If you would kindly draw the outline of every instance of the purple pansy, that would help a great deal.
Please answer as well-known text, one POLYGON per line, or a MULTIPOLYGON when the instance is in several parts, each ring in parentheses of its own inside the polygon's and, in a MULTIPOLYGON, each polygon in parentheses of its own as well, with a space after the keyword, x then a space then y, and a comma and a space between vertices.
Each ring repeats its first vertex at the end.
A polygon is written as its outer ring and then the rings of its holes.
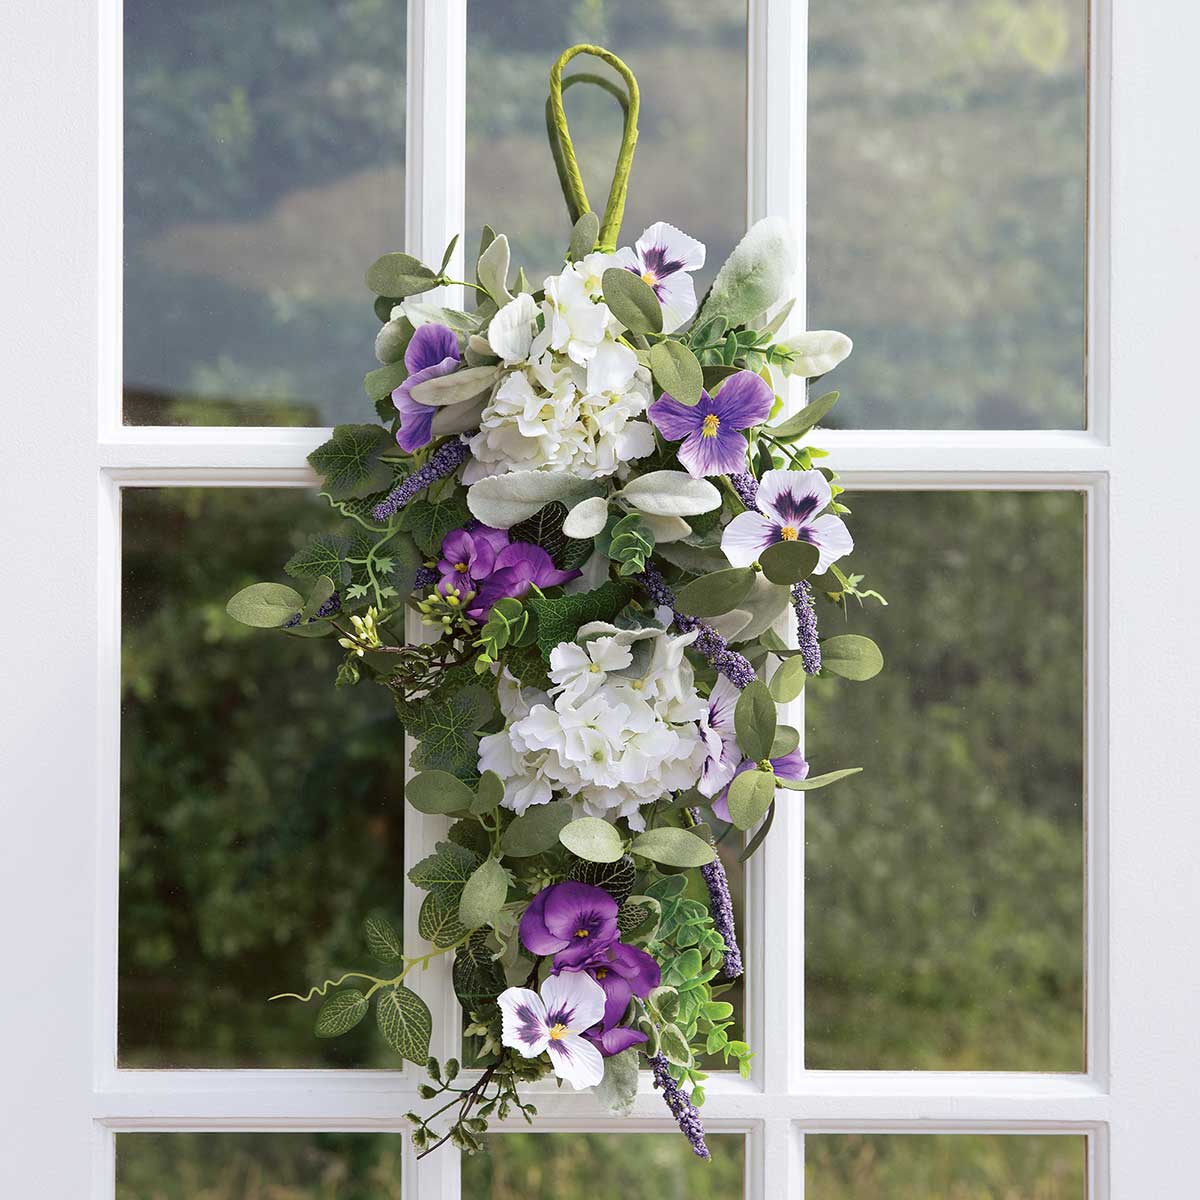
POLYGON ((502 1043, 517 1050, 525 1058, 534 1058, 547 1051, 555 1074, 571 1083, 576 1090, 594 1086, 603 1078, 602 1053, 582 1035, 601 1020, 605 999, 601 987, 585 972, 567 972, 549 976, 541 986, 540 995, 528 988, 509 987, 497 999, 502 1013, 502 1043))
POLYGON ((602 1023, 585 1032, 583 1036, 597 1048, 603 1057, 610 1057, 634 1046, 644 1043, 648 1040, 648 1035, 628 1025, 618 1025, 608 1029, 602 1023))
POLYGON ((439 589, 444 594, 447 587, 453 587, 461 591, 477 589, 479 584, 493 572, 497 555, 509 544, 506 531, 480 525, 474 529, 459 529, 448 534, 443 541, 437 569, 441 578, 439 589))
POLYGON ((554 955, 556 968, 580 968, 597 951, 618 940, 617 915, 618 905, 611 895, 601 888, 575 881, 566 881, 541 890, 533 899, 521 918, 519 932, 521 942, 530 953, 536 955, 554 955))
POLYGON ((513 543, 503 548, 496 554, 491 571, 482 581, 479 591, 466 614, 473 620, 483 623, 495 602, 504 597, 523 598, 534 585, 544 588, 563 584, 579 576, 580 570, 567 571, 556 568, 549 554, 543 548, 527 543, 513 543))
POLYGON ((643 999, 661 982, 661 972, 658 962, 644 950, 614 941, 604 946, 597 946, 585 961, 569 965, 563 961, 563 954, 556 955, 553 971, 558 973, 564 970, 581 970, 591 975, 605 992, 606 1002, 603 1020, 604 1030, 614 1029, 623 1018, 634 994, 643 999))
POLYGON ((766 421, 774 401, 774 394, 768 384, 753 372, 746 370, 729 377, 714 397, 704 390, 697 405, 689 407, 665 393, 649 407, 648 416, 668 440, 681 442, 677 452, 678 459, 693 477, 701 477, 740 473, 746 469, 747 439, 740 431, 766 421))
POLYGON ((401 417, 397 440, 401 448, 411 453, 432 441, 432 425, 437 409, 417 402, 411 397, 412 388, 426 380, 451 373, 461 364, 461 358, 456 335, 445 325, 430 323, 417 327, 403 356, 409 375, 392 393, 392 400, 401 417))
MULTIPOLYGON (((793 781, 805 780, 810 766, 798 749, 785 755, 770 760, 773 772, 777 777, 793 781)), ((712 803, 712 811, 721 821, 730 822, 728 803, 729 788, 727 786, 712 803)), ((736 768, 735 777, 747 770, 755 768, 757 764, 749 760, 745 760, 736 768)))
POLYGON ((820 554, 815 573, 824 573, 832 563, 853 549, 853 540, 842 518, 832 514, 818 515, 830 504, 832 497, 829 483, 820 471, 772 470, 765 473, 759 483, 757 498, 759 512, 749 511, 741 513, 730 522, 723 533, 721 547, 729 561, 737 568, 752 565, 768 547, 782 540, 800 540, 816 546, 820 554))
POLYGON ((703 244, 668 223, 659 221, 648 227, 638 239, 633 250, 627 247, 616 251, 615 258, 617 264, 637 275, 653 289, 663 310, 663 333, 672 332, 689 320, 696 310, 695 286, 688 272, 702 268, 705 260, 705 248, 703 244))

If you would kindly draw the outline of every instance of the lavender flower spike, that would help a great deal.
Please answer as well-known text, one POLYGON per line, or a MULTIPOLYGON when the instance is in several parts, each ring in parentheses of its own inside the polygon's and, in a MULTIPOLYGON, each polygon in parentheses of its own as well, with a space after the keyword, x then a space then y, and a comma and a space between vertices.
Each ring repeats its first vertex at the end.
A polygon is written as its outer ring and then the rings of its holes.
POLYGON ((372 517, 379 522, 387 520, 410 503, 416 496, 436 482, 449 476, 470 457, 470 449, 461 437, 446 442, 436 450, 425 465, 402 481, 389 495, 372 510, 372 517))
POLYGON ((691 1145, 695 1155, 706 1160, 711 1159, 711 1154, 706 1144, 703 1124, 698 1110, 671 1075, 667 1059, 661 1053, 649 1058, 654 1078, 654 1087, 662 1090, 665 1103, 691 1145))
MULTIPOLYGON (((724 867, 718 854, 711 862, 700 869, 709 893, 709 906, 716 930, 721 934, 726 947, 721 976, 727 980, 737 979, 745 972, 737 939, 732 900, 724 867)), ((699 824, 702 816, 697 808, 690 808, 685 811, 693 824, 699 824)))
POLYGON ((758 481, 750 472, 732 472, 726 477, 746 509, 759 512, 757 503, 758 481))
POLYGON ((806 673, 812 675, 819 673, 822 665, 821 651, 817 633, 817 621, 812 586, 806 579, 795 584, 792 589, 792 599, 797 621, 798 644, 806 673))

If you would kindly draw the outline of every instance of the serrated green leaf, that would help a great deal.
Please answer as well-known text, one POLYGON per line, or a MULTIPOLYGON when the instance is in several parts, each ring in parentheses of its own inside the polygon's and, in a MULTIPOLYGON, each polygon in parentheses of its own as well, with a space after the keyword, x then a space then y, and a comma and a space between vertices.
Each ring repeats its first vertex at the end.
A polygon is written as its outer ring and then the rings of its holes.
POLYGON ((379 455, 395 446, 387 430, 378 425, 340 425, 335 428, 330 439, 308 455, 308 463, 324 478, 326 490, 333 499, 361 496, 384 488, 393 480, 393 472, 389 464, 379 461, 379 455))
POLYGON ((880 649, 871 639, 858 635, 838 635, 821 642, 822 673, 827 672, 854 681, 864 681, 872 678, 882 670, 884 662, 880 649))
POLYGON ((602 288, 605 302, 614 316, 634 334, 661 333, 663 321, 661 305, 653 289, 634 273, 623 268, 609 268, 602 274, 602 288))
POLYGON ((285 573, 295 578, 315 578, 324 575, 340 583, 346 583, 350 577, 350 569, 345 560, 349 553, 350 545, 348 539, 336 534, 320 534, 312 537, 309 542, 289 558, 284 567, 285 573))
POLYGON ((446 900, 442 893, 434 891, 427 894, 418 913, 418 931, 420 935, 435 946, 445 948, 453 945, 466 936, 468 930, 459 917, 457 901, 451 903, 446 900))
POLYGON ((460 898, 458 911, 459 919, 466 928, 472 929, 489 924, 495 919, 505 902, 510 881, 510 874, 496 858, 489 858, 477 867, 465 886, 460 898))
POLYGON ((406 509, 403 521, 404 527, 410 532, 417 547, 427 557, 437 557, 446 534, 463 527, 471 517, 462 493, 455 491, 443 497, 431 499, 426 495, 406 509))
POLYGON ((538 619, 537 645, 547 660, 552 650, 561 643, 573 641, 579 628, 588 623, 596 621, 610 621, 637 595, 637 588, 633 584, 609 580, 598 589, 554 598, 530 596, 526 602, 538 619))
POLYGON ((304 602, 299 592, 289 586, 275 583, 265 582, 250 585, 236 593, 226 604, 226 613, 240 623, 257 628, 278 628, 300 612, 304 602))
POLYGON ((781 540, 763 550, 759 558, 763 573, 770 582, 780 585, 791 585, 808 577, 816 567, 820 557, 819 549, 810 543, 797 540, 793 541, 781 540))
POLYGON ((743 689, 735 708, 735 730, 738 745, 745 757, 754 761, 765 759, 768 755, 774 739, 777 721, 776 706, 766 685, 756 679, 743 689))
MULTIPOLYGON (((437 844, 435 853, 421 860, 410 869, 408 877, 413 885, 432 894, 438 894, 447 905, 456 905, 463 888, 479 863, 479 857, 470 849, 456 842, 448 841, 437 844)), ((471 822, 472 827, 479 828, 475 823, 471 822)))
POLYGON ((630 848, 630 852, 661 864, 683 868, 697 868, 712 862, 716 856, 715 851, 708 841, 688 830, 665 826, 641 832, 634 839, 630 848))
POLYGON ((699 402, 704 383, 703 368, 690 349, 679 341, 665 340, 654 344, 649 353, 650 366, 655 381, 664 393, 669 395, 683 405, 693 407, 699 402))
POLYGON ((604 863, 617 862, 624 853, 624 846, 620 835, 614 826, 602 819, 593 817, 583 817, 572 821, 562 828, 558 836, 560 842, 576 856, 591 862, 604 863))
POLYGON ((324 1002, 318 1012, 315 1027, 315 1035, 320 1038, 330 1038, 340 1036, 356 1026, 366 1014, 369 1008, 369 1003, 361 991, 351 988, 336 992, 324 1002))
POLYGON ((406 1060, 423 1067, 427 1063, 432 1029, 432 1018, 429 1008, 417 994, 399 983, 381 990, 376 1007, 376 1017, 379 1030, 387 1043, 406 1060))
POLYGON ((456 996, 465 1013, 477 1012, 493 1001, 507 986, 501 967, 494 959, 488 943, 486 930, 479 930, 472 934, 468 941, 456 951, 452 971, 452 982, 456 996))
POLYGON ((383 962, 397 962, 402 956, 403 951, 400 936, 390 922, 383 915, 372 914, 364 921, 364 935, 368 951, 373 957, 383 962))
POLYGON ((473 776, 478 766, 478 731, 494 713, 494 702, 490 693, 475 685, 459 689, 446 698, 427 699, 414 706, 407 719, 409 733, 418 740, 409 759, 414 770, 441 770, 460 777, 473 776))
POLYGON ((420 812, 428 814, 446 814, 469 809, 474 799, 474 792, 457 777, 441 770, 427 770, 413 777, 406 786, 405 795, 409 803, 420 812))

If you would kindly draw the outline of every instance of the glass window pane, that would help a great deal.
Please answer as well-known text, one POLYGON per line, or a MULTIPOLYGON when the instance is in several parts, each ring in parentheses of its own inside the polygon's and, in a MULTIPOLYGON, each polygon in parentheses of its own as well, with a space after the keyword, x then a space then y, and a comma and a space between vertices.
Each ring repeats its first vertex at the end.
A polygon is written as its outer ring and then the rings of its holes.
POLYGON ((1084 336, 1087 0, 816 0, 809 6, 809 326, 843 329, 856 340, 855 354, 837 373, 844 400, 833 420, 858 428, 1081 428, 1084 421, 1084 336))
POLYGON ((116 1200, 400 1200, 403 1134, 335 1133, 130 1133, 116 1136, 116 1200))
POLYGON ((1084 498, 1075 492, 860 492, 851 494, 857 561, 871 568, 865 583, 885 593, 889 606, 851 604, 848 620, 822 604, 822 633, 863 632, 875 638, 885 654, 885 671, 869 683, 815 680, 806 691, 809 756, 817 772, 858 764, 863 775, 807 799, 807 1063, 813 1068, 1078 1071, 1084 1068, 1083 973, 1084 895, 1083 752, 1084 498))
POLYGON ((372 298, 363 284, 363 271, 376 256, 403 243, 406 6, 403 0, 269 0, 247 5, 223 0, 125 0, 125 195, 124 369, 127 424, 327 424, 363 416, 361 376, 374 366, 372 298))
MULTIPOLYGON (((560 268, 571 226, 547 145, 544 111, 550 66, 564 48, 582 41, 612 47, 638 76, 641 98, 640 132, 620 244, 630 246, 650 223, 666 220, 707 244, 706 268, 695 275, 700 296, 744 229, 746 128, 746 0, 666 0, 649 6, 641 0, 596 0, 572 5, 556 0, 507 0, 502 4, 475 0, 470 4, 467 68, 467 227, 472 239, 484 222, 509 235, 515 260, 535 281, 560 268)), ((604 208, 623 124, 615 98, 587 84, 573 86, 565 93, 565 105, 590 202, 599 215, 604 208)), ((581 56, 566 72, 609 73, 600 61, 581 56)))
POLYGON ((806 1200, 909 1200, 918 1196, 947 1200, 1085 1200, 1086 1137, 1073 1135, 806 1135, 806 1200))
POLYGON ((675 1133, 580 1134, 523 1133, 488 1136, 487 1152, 462 1159, 462 1195, 477 1200, 558 1200, 602 1194, 628 1200, 730 1200, 743 1194, 745 1140, 739 1135, 716 1135, 706 1138, 713 1157, 709 1163, 695 1157, 683 1135, 675 1133))
POLYGON ((240 626, 223 612, 227 596, 252 581, 287 577, 275 569, 303 540, 295 531, 321 532, 335 525, 324 501, 300 489, 126 489, 123 499, 123 630, 119 1024, 120 1064, 135 1067, 399 1066, 368 1020, 341 1038, 317 1040, 312 1033, 317 1005, 266 999, 275 992, 306 992, 310 984, 369 963, 360 933, 364 915, 378 908, 400 926, 403 889, 403 745, 387 696, 374 688, 332 686, 340 654, 333 643, 240 626))

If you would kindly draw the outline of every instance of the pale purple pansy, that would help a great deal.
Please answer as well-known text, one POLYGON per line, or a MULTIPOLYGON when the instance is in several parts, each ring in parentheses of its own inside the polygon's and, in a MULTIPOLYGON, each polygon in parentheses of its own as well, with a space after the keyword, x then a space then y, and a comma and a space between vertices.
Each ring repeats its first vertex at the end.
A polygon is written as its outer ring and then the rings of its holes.
POLYGON ((619 249, 614 256, 617 264, 637 275, 654 290, 663 311, 663 333, 674 332, 693 316, 697 307, 694 283, 689 273, 704 266, 706 249, 703 244, 668 223, 659 221, 645 230, 632 249, 627 247, 619 249))
POLYGON ((556 955, 556 967, 581 967, 597 950, 617 940, 619 933, 617 923, 618 904, 605 889, 569 880, 544 889, 535 896, 522 916, 519 927, 520 941, 532 955, 556 955))
POLYGON ((708 699, 708 711, 700 726, 708 753, 697 786, 702 795, 712 797, 725 788, 733 778, 741 756, 737 746, 734 722, 734 714, 740 691, 729 679, 722 675, 717 680, 708 699))
POLYGON ((649 418, 668 440, 681 442, 677 452, 678 459, 692 476, 699 477, 739 473, 746 470, 747 439, 740 431, 761 423, 769 416, 774 400, 774 393, 768 384, 753 372, 746 370, 729 377, 714 397, 704 390, 697 405, 687 406, 665 393, 647 409, 649 418))
POLYGON ((405 352, 404 361, 409 376, 392 392, 392 400, 401 417, 397 440, 400 447, 410 453, 428 444, 432 439, 432 425, 437 409, 417 402, 411 397, 412 388, 426 380, 451 373, 461 364, 461 358, 456 335, 448 326, 427 322, 416 329, 405 352))
POLYGON ((529 1059, 548 1051, 554 1073, 578 1090, 599 1084, 604 1072, 602 1053, 583 1034, 601 1021, 605 1006, 605 992, 586 971, 573 971, 549 976, 541 986, 540 994, 527 988, 511 987, 499 995, 498 1001, 502 1014, 502 1043, 529 1059))
POLYGON ((765 473, 759 483, 757 498, 759 512, 747 511, 734 518, 723 532, 721 547, 730 563, 737 567, 749 566, 758 560, 764 550, 782 540, 800 540, 814 545, 820 554, 814 573, 824 573, 832 563, 853 550, 853 540, 843 519, 831 513, 819 515, 833 500, 829 483, 820 471, 771 470, 765 473))
MULTIPOLYGON (((785 755, 770 760, 773 772, 777 777, 793 781, 801 781, 807 777, 809 765, 798 749, 785 755)), ((713 813, 722 821, 729 822, 728 796, 729 788, 727 787, 712 802, 713 813)), ((735 770, 735 777, 758 765, 745 759, 735 770)))

